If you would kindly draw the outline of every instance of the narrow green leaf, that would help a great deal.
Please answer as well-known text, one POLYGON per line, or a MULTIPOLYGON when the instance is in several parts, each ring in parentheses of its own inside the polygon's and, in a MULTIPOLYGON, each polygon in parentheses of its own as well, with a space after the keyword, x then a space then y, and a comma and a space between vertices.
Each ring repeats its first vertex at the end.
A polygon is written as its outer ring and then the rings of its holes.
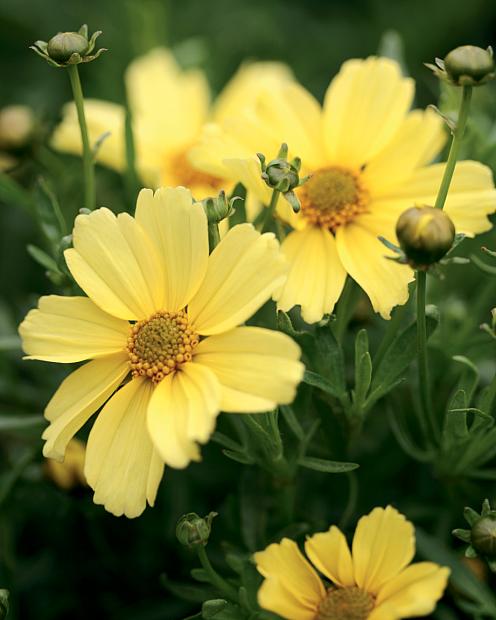
POLYGON ((356 463, 332 461, 325 459, 310 457, 304 457, 298 460, 298 464, 303 467, 312 470, 327 473, 344 473, 352 471, 358 468, 360 466, 356 463))
POLYGON ((342 394, 337 388, 335 384, 328 379, 312 371, 306 370, 303 377, 303 382, 307 384, 320 389, 330 395, 336 398, 341 398, 342 394))
POLYGON ((302 441, 305 437, 305 433, 296 416, 291 406, 287 405, 281 405, 279 409, 285 421, 289 427, 296 437, 302 441))
POLYGON ((0 432, 17 431, 27 430, 35 428, 41 428, 46 425, 46 419, 41 415, 0 415, 0 432))
POLYGON ((36 246, 32 245, 28 245, 27 250, 31 257, 39 264, 46 269, 62 276, 63 275, 58 266, 56 261, 50 256, 45 252, 36 246))
POLYGON ((341 345, 337 340, 331 328, 331 322, 327 322, 324 326, 317 327, 313 344, 315 351, 311 358, 312 368, 315 367, 317 373, 328 379, 334 386, 335 390, 339 397, 343 397, 346 393, 345 368, 343 353, 341 345))
POLYGON ((222 450, 223 454, 230 459, 242 464, 248 465, 252 465, 255 461, 249 456, 245 453, 226 449, 222 450))

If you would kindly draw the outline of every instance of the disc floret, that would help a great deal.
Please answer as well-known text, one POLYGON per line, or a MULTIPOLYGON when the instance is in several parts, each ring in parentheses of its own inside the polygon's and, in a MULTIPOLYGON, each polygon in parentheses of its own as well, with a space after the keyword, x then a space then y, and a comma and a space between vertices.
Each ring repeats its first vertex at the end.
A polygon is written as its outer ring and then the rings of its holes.
POLYGON ((372 595, 358 587, 354 586, 352 587, 338 588, 332 587, 328 589, 326 597, 320 604, 316 620, 366 620, 374 607, 374 598, 372 595))
POLYGON ((135 323, 132 327, 127 346, 133 377, 141 376, 150 378, 153 383, 158 383, 168 375, 176 370, 183 364, 192 360, 193 352, 199 341, 199 337, 189 323, 186 312, 183 310, 176 313, 161 311, 155 313, 148 319, 135 323))

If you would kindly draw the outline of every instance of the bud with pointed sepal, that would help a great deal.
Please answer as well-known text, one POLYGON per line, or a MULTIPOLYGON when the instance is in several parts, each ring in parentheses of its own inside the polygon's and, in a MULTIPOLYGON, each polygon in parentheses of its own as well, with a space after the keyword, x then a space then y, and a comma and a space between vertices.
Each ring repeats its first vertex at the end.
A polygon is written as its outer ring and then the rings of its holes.
POLYGON ((488 499, 483 501, 482 510, 480 514, 468 506, 464 510, 464 517, 471 529, 457 529, 453 530, 452 534, 459 539, 468 544, 465 554, 466 557, 471 558, 481 556, 487 561, 488 565, 492 572, 496 572, 496 510, 493 510, 488 499))
POLYGON ((456 86, 480 86, 496 77, 495 66, 492 47, 485 49, 470 45, 464 45, 456 48, 449 52, 443 60, 436 58, 434 65, 426 63, 426 66, 430 68, 437 77, 456 86))
POLYGON ((217 513, 211 512, 206 517, 202 518, 195 513, 188 513, 182 516, 179 520, 176 527, 176 537, 181 544, 191 549, 207 545, 211 531, 212 520, 217 516, 217 513))
POLYGON ((39 40, 34 43, 31 47, 37 54, 53 66, 60 67, 65 67, 71 65, 90 62, 99 57, 106 49, 102 48, 95 52, 94 51, 96 40, 103 31, 97 31, 89 38, 87 25, 83 25, 78 32, 60 32, 53 37, 47 42, 39 40))

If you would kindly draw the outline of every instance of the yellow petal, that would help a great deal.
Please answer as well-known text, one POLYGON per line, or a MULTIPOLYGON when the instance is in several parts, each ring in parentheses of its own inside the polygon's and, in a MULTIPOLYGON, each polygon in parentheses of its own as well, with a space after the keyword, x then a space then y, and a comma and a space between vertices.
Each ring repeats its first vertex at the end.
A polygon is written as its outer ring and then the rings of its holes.
POLYGON ((313 620, 317 611, 319 604, 325 596, 325 589, 320 579, 315 571, 299 550, 295 542, 284 537, 281 542, 269 545, 265 550, 254 554, 254 558, 258 571, 266 578, 259 592, 259 602, 262 607, 291 620, 313 620))
POLYGON ((269 205, 271 199, 272 191, 265 183, 261 177, 260 161, 256 157, 236 158, 231 158, 223 159, 223 164, 225 167, 225 174, 243 184, 247 190, 248 197, 255 197, 264 205, 269 205))
POLYGON ((216 417, 219 411, 220 386, 213 372, 197 363, 186 363, 181 367, 180 371, 170 375, 161 381, 155 389, 148 408, 147 419, 149 432, 157 450, 166 464, 176 468, 184 468, 193 460, 201 460, 197 442, 206 443, 214 428, 216 417))
POLYGON ((207 118, 209 105, 209 88, 204 74, 198 70, 182 71, 170 51, 164 48, 156 48, 132 62, 128 68, 125 75, 128 98, 133 115, 137 140, 137 154, 139 159, 149 165, 158 161, 172 151, 184 149, 194 142, 207 118))
POLYGON ((398 575, 389 581, 379 592, 376 603, 377 607, 371 615, 369 620, 384 620, 423 616, 429 615, 434 611, 436 604, 443 594, 446 587, 450 572, 448 568, 443 568, 431 562, 421 562, 409 566, 398 575))
POLYGON ((294 231, 288 235, 282 244, 281 249, 290 266, 288 277, 283 287, 274 295, 279 309, 287 311, 295 305, 301 305, 302 318, 309 323, 317 322, 327 313, 331 313, 340 295, 343 288, 346 276, 346 272, 338 255, 334 238, 331 233, 324 229, 313 227, 308 227, 300 231, 294 231))
POLYGON ((51 423, 44 431, 43 438, 46 442, 43 449, 43 456, 59 460, 63 459, 67 444, 71 439, 97 409, 102 406, 105 402, 118 387, 129 372, 129 362, 126 353, 118 353, 94 360, 82 366, 73 372, 62 382, 45 409, 45 416, 51 423))
POLYGON ((45 459, 44 468, 49 478, 53 480, 60 488, 67 490, 79 485, 86 486, 86 480, 84 476, 85 444, 77 439, 73 438, 68 442, 63 462, 58 462, 51 458, 45 459))
MULTIPOLYGON (((486 166, 474 161, 462 161, 457 164, 446 202, 445 211, 452 219, 457 232, 472 236, 489 230, 492 226, 487 216, 496 211, 496 192, 494 185, 492 171, 486 166)), ((377 200, 377 209, 394 212, 398 218, 402 211, 412 206, 425 204, 433 206, 440 186, 446 164, 436 164, 417 170, 410 178, 399 187, 391 189, 390 194, 377 200)))
POLYGON ((203 335, 217 334, 232 329, 246 320, 268 300, 276 288, 285 281, 286 265, 279 249, 279 244, 272 233, 261 235, 249 224, 241 224, 231 229, 209 257, 207 273, 198 291, 189 304, 189 316, 198 332, 203 335))
POLYGON ((389 59, 371 57, 365 60, 350 60, 344 63, 340 71, 331 83, 326 94, 324 104, 324 135, 326 143, 328 158, 332 163, 358 168, 369 161, 388 145, 400 128, 411 105, 414 91, 414 82, 409 78, 402 78, 399 64, 389 59))
MULTIPOLYGON (((123 106, 110 102, 92 99, 85 99, 84 104, 90 143, 94 145, 105 136, 97 153, 97 161, 118 171, 123 171, 126 165, 124 125, 125 127, 125 111, 123 106)), ((82 155, 81 134, 75 104, 71 102, 64 106, 62 112, 62 122, 56 127, 51 140, 51 146, 57 150, 77 155, 82 155)))
POLYGON ((153 384, 149 380, 140 378, 131 380, 112 397, 99 414, 90 433, 87 445, 85 472, 88 483, 95 490, 94 500, 95 504, 103 504, 108 511, 117 516, 124 515, 131 518, 141 515, 147 504, 153 506, 160 481, 162 477, 164 465, 153 446, 146 427, 146 412, 153 388, 153 384))
POLYGON ((372 594, 377 594, 385 583, 390 579, 397 576, 412 560, 415 550, 414 529, 412 524, 394 508, 389 505, 386 509, 376 508, 368 515, 361 518, 357 526, 353 540, 352 551, 355 579, 358 586, 372 594))
POLYGON ((389 319, 392 308, 397 305, 406 303, 408 296, 408 283, 413 280, 413 272, 408 266, 399 264, 384 257, 391 254, 379 240, 377 236, 382 235, 391 240, 391 226, 394 226, 395 220, 389 221, 387 227, 381 218, 375 218, 372 213, 369 217, 362 216, 351 224, 338 228, 336 236, 337 251, 344 267, 348 273, 361 287, 369 297, 373 307, 383 318, 389 319))
POLYGON ((121 213, 117 218, 109 209, 101 208, 87 215, 79 215, 76 219, 73 235, 74 248, 65 251, 65 256, 69 269, 80 286, 96 304, 108 313, 123 319, 136 320, 147 318, 155 311, 163 307, 164 295, 164 277, 161 263, 148 237, 138 223, 129 214, 121 213))
POLYGON ((336 526, 332 526, 328 531, 316 534, 308 538, 305 544, 305 550, 308 557, 317 569, 335 584, 343 587, 354 586, 355 584, 352 559, 348 544, 344 535, 336 526))
POLYGON ((214 372, 222 387, 221 410, 228 412, 257 412, 273 410, 278 404, 286 404, 292 402, 295 396, 297 386, 303 376, 304 366, 298 361, 301 353, 299 346, 285 334, 257 327, 240 327, 226 333, 204 339, 195 350, 194 361, 209 368, 214 372))
POLYGON ((243 108, 252 106, 262 92, 269 91, 281 83, 292 81, 293 77, 290 69, 287 65, 277 62, 255 62, 243 64, 223 89, 214 104, 213 117, 218 122, 230 117, 236 117, 243 108))
POLYGON ((364 183, 375 198, 386 195, 407 180, 415 170, 430 163, 441 150, 446 140, 443 121, 438 113, 430 109, 424 111, 416 110, 408 114, 402 125, 388 146, 369 162, 363 174, 364 183))
POLYGON ((165 275, 165 292, 164 309, 171 311, 177 311, 184 308, 198 289, 205 275, 208 259, 208 233, 206 216, 200 203, 192 204, 191 191, 182 187, 176 188, 161 188, 154 193, 148 189, 142 190, 137 199, 136 218, 154 244, 161 259, 165 275))
POLYGON ((24 350, 27 354, 26 358, 63 363, 75 362, 104 356, 125 350, 129 333, 129 323, 107 314, 86 297, 67 297, 52 295, 40 297, 38 308, 30 311, 19 328, 24 350))

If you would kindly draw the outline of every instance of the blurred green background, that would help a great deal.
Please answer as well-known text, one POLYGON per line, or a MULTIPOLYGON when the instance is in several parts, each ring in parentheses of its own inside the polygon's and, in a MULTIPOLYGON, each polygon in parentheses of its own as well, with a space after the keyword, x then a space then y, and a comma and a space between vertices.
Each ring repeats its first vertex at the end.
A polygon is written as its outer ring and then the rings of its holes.
MULTIPOLYGON (((0 7, 0 107, 18 102, 32 107, 40 123, 40 144, 58 119, 61 105, 70 99, 69 81, 63 70, 51 68, 27 48, 35 39, 47 39, 58 31, 77 29, 83 22, 104 32, 98 43, 109 49, 97 62, 80 69, 85 95, 120 102, 124 101, 123 73, 130 60, 158 44, 172 47, 182 65, 203 67, 217 93, 244 59, 274 59, 288 62, 301 82, 320 98, 344 59, 367 56, 398 42, 384 33, 395 30, 402 39, 406 66, 417 82, 417 103, 423 106, 438 100, 439 85, 423 64, 463 43, 489 45, 496 30, 496 4, 495 0, 235 0, 1 0, 0 7)), ((112 620, 176 620, 197 609, 194 604, 185 603, 160 584, 159 576, 165 572, 177 582, 187 581, 195 559, 176 545, 173 532, 178 516, 192 510, 202 514, 214 509, 221 513, 213 533, 213 544, 226 540, 250 550, 258 548, 257 527, 265 506, 259 504, 266 482, 260 473, 225 460, 213 444, 204 449, 204 462, 183 472, 167 471, 155 509, 147 509, 139 520, 116 519, 91 503, 91 493, 81 488, 68 494, 42 478, 39 453, 40 426, 22 431, 4 429, 0 443, 0 586, 12 590, 12 620, 50 620, 100 618, 112 620), (35 459, 22 472, 22 479, 12 490, 13 464, 23 458, 30 462, 32 448, 35 459)), ((43 364, 21 364, 19 350, 12 346, 16 326, 40 294, 53 290, 42 269, 26 254, 27 243, 40 243, 36 226, 27 212, 0 199, 0 341, 0 401, 3 415, 39 414, 66 370, 43 364)), ((394 501, 402 494, 411 515, 428 522, 440 496, 429 469, 413 465, 401 451, 384 424, 372 420, 361 456, 360 488, 372 490, 360 496, 359 510, 394 501), (382 476, 389 481, 383 486, 373 481, 382 476), (381 460, 371 446, 381 445, 381 460)), ((467 267, 455 273, 459 286, 450 299, 441 283, 431 294, 445 304, 447 315, 442 338, 450 353, 459 352, 452 336, 465 324, 471 349, 487 379, 494 371, 494 347, 476 330, 496 301, 486 279, 467 267), (481 302, 470 309, 467 304, 476 297, 481 302)), ((79 160, 54 154, 39 144, 25 154, 17 180, 29 188, 40 173, 50 176, 64 210, 71 217, 80 206, 82 192, 79 160)), ((312 513, 312 527, 324 527, 342 511, 347 492, 347 479, 316 474, 300 481, 307 494, 304 512, 312 513)), ((119 211, 125 209, 126 194, 122 179, 112 172, 98 169, 99 202, 119 211)), ((494 132, 495 106, 480 99, 481 125, 494 132)), ((470 142, 465 150, 494 166, 495 139, 481 152, 470 142)), ((480 497, 468 484, 466 496, 480 497)), ((494 236, 485 240, 494 247, 494 236)))

